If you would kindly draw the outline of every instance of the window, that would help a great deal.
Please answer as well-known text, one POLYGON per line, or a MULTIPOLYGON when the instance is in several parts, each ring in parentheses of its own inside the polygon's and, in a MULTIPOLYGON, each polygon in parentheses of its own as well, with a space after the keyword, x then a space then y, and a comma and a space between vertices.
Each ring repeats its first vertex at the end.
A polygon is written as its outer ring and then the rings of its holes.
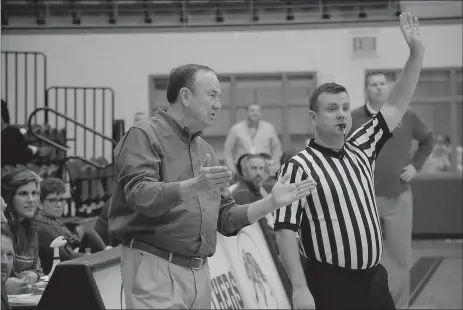
MULTIPOLYGON (((313 130, 310 126, 308 115, 308 104, 310 95, 317 85, 315 72, 298 73, 258 74, 218 75, 221 83, 222 97, 221 95, 222 110, 218 115, 213 126, 205 130, 203 136, 212 146, 220 159, 223 151, 223 143, 230 129, 234 124, 247 118, 247 108, 249 104, 256 103, 261 106, 261 119, 270 122, 278 133, 283 149, 295 148, 304 148, 306 139, 310 137, 313 130)), ((168 107, 166 95, 168 76, 150 76, 150 105, 152 113, 159 107, 164 108, 168 107)))

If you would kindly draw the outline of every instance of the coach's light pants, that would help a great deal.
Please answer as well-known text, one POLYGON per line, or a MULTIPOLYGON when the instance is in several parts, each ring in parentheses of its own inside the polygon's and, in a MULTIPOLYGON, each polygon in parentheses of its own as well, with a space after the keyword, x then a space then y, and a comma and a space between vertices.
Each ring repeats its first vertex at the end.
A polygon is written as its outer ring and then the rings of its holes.
POLYGON ((397 309, 409 309, 410 287, 411 244, 412 238, 412 226, 413 202, 411 190, 408 190, 398 196, 390 197, 377 197, 377 204, 379 212, 383 225, 383 229, 385 237, 384 247, 384 251, 381 263, 387 270, 389 275, 389 286, 397 309))
POLYGON ((126 309, 211 309, 211 284, 208 264, 207 263, 197 270, 177 265, 154 255, 146 252, 124 246, 121 246, 121 273, 123 286, 125 297, 126 309))

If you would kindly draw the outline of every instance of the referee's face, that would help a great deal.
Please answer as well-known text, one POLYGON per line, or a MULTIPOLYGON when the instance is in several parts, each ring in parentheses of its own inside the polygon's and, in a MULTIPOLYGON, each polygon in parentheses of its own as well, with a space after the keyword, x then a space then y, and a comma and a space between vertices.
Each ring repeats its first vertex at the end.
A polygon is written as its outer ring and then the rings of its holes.
POLYGON ((317 133, 326 137, 344 137, 343 125, 345 128, 345 134, 349 133, 352 123, 349 96, 344 92, 339 94, 327 93, 323 93, 319 96, 318 101, 319 107, 318 112, 315 113, 314 117, 317 133))

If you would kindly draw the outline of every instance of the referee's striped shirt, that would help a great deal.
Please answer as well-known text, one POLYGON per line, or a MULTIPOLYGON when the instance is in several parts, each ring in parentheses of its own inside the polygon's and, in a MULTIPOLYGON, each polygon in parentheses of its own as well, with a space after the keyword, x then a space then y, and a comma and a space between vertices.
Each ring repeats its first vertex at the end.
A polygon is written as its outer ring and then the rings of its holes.
POLYGON ((308 197, 275 211, 275 222, 274 229, 290 229, 299 233, 302 251, 307 258, 349 269, 364 269, 372 267, 379 263, 382 253, 382 234, 376 205, 374 187, 374 167, 376 158, 384 143, 392 136, 381 113, 377 115, 353 133, 345 143, 341 152, 323 147, 311 140, 308 146, 289 160, 280 170, 280 177, 290 171, 290 183, 311 178, 317 182, 317 186, 308 197))

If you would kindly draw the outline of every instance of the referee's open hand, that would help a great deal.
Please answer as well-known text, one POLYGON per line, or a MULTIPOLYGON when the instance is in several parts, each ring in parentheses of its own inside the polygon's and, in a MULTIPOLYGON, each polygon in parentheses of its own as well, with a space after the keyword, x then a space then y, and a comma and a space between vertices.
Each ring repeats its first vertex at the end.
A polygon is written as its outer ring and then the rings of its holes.
POLYGON ((210 154, 206 154, 205 158, 201 164, 201 167, 198 175, 195 179, 194 187, 199 191, 206 192, 211 190, 229 186, 229 182, 231 181, 232 177, 232 172, 225 166, 215 166, 209 167, 208 165, 211 158, 210 154))
POLYGON ((273 198, 274 204, 277 209, 288 205, 309 195, 314 188, 315 190, 317 183, 313 179, 309 179, 292 183, 289 180, 291 173, 287 172, 274 186, 271 193, 273 198))

